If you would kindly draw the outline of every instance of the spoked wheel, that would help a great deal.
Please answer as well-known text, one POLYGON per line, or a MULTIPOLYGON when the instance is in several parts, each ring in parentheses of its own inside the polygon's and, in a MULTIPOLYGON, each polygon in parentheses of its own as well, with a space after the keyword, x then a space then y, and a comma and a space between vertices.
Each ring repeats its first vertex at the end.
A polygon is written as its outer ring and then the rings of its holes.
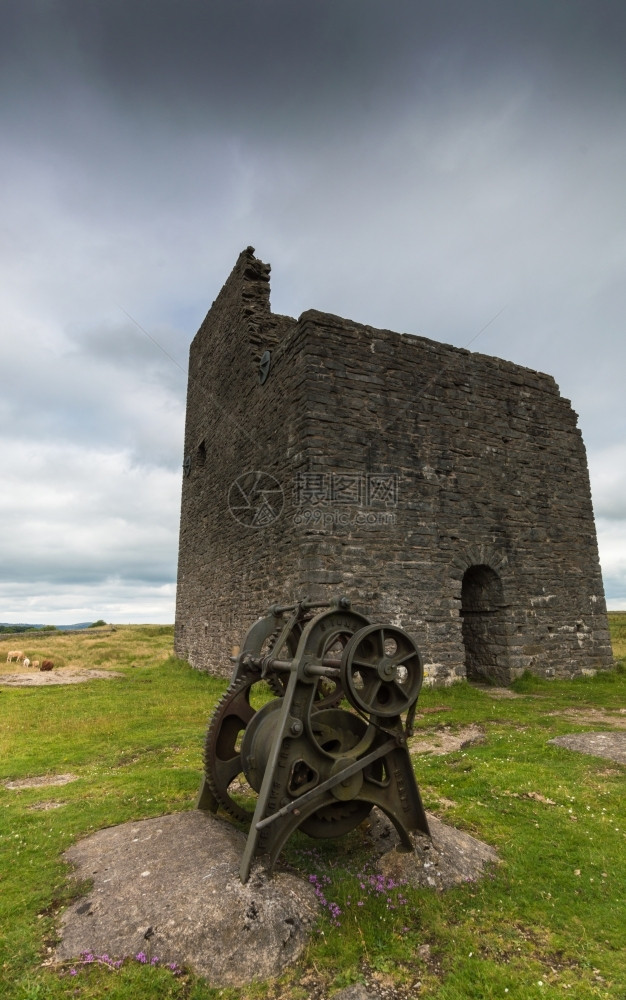
MULTIPOLYGON (((305 629, 305 642, 304 655, 321 664, 327 659, 334 660, 339 669, 341 659, 349 642, 356 632, 369 624, 369 619, 358 613, 346 610, 331 610, 318 615, 305 629)), ((313 706, 314 711, 331 708, 339 704, 345 694, 340 676, 320 678, 317 684, 313 706)))
POLYGON ((369 625, 356 633, 347 644, 342 657, 341 672, 342 685, 349 702, 359 711, 385 718, 401 715, 410 709, 417 699, 423 678, 423 668, 421 656, 413 639, 403 630, 395 626, 369 625))

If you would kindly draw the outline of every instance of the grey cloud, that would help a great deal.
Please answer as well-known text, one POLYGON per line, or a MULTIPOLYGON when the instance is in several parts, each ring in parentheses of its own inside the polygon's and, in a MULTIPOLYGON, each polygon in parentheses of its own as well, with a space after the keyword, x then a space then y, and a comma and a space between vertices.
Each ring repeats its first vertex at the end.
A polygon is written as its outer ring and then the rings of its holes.
POLYGON ((175 369, 152 370, 135 362, 125 364, 119 356, 103 359, 93 355, 45 356, 33 359, 27 366, 5 358, 7 426, 14 429, 13 442, 30 440, 39 453, 62 441, 70 441, 89 449, 112 448, 128 452, 135 461, 173 469, 180 468, 180 451, 184 417, 185 375, 175 369))
POLYGON ((127 454, 82 447, 76 444, 52 444, 39 448, 32 442, 26 451, 19 442, 4 440, 3 454, 6 465, 3 496, 0 501, 0 578, 5 582, 64 585, 71 583, 87 585, 98 584, 115 577, 129 585, 133 582, 170 583, 173 579, 177 546, 177 526, 170 514, 179 501, 180 473, 133 463, 127 454))
POLYGON ((3 609, 3 620, 11 622, 43 622, 61 625, 104 618, 107 622, 122 623, 170 623, 172 619, 172 610, 175 588, 173 584, 161 583, 157 585, 128 583, 116 576, 98 583, 86 585, 72 583, 64 585, 33 582, 4 585, 0 580, 0 605, 3 609))
POLYGON ((128 375, 134 381, 145 381, 145 385, 158 387, 182 403, 185 397, 187 372, 188 333, 159 325, 149 329, 120 307, 121 322, 68 330, 67 335, 69 348, 63 360, 83 362, 109 370, 112 377, 128 375))
MULTIPOLYGON (((626 543, 626 520, 624 516, 626 491, 626 444, 623 434, 618 443, 591 452, 589 459, 590 473, 593 485, 593 499, 596 516, 602 519, 606 528, 607 522, 622 522, 625 542, 626 543)), ((626 560, 626 545, 624 544, 624 556, 626 560)))

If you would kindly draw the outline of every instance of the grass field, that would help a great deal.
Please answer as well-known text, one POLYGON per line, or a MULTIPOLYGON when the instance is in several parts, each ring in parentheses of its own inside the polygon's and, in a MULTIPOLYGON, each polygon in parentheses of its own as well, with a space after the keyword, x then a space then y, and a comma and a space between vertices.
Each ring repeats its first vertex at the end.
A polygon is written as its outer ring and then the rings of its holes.
POLYGON ((16 669, 5 662, 9 647, 52 658, 57 665, 116 671, 120 677, 81 684, 32 688, 0 687, 0 996, 9 1000, 172 998, 178 1000, 282 998, 300 1000, 323 988, 327 994, 368 977, 399 997, 426 997, 441 1000, 626 998, 626 826, 625 767, 605 759, 570 752, 547 742, 558 734, 624 728, 626 719, 626 613, 610 615, 617 669, 601 676, 566 682, 524 678, 514 684, 518 698, 502 700, 465 684, 421 693, 420 707, 442 710, 417 716, 420 731, 477 724, 485 731, 485 742, 446 755, 416 757, 416 774, 426 806, 447 822, 495 846, 502 861, 485 880, 442 892, 407 888, 389 904, 358 875, 368 862, 361 830, 334 842, 294 838, 282 859, 294 870, 324 879, 326 898, 342 911, 339 917, 324 909, 316 934, 299 964, 279 980, 241 990, 213 989, 190 972, 146 965, 130 957, 118 967, 97 961, 49 966, 60 911, 78 892, 60 855, 72 842, 105 826, 192 808, 201 772, 201 748, 207 720, 225 684, 173 658, 171 627, 121 625, 115 633, 55 635, 41 638, 0 639, 0 675, 16 669), (62 786, 7 788, 27 777, 72 774, 76 779, 62 786))

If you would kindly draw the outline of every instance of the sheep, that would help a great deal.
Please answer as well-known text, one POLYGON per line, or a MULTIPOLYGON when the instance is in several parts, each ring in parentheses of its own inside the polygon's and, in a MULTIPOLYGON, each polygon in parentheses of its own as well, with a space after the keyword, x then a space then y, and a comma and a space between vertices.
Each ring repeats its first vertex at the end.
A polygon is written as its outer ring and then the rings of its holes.
POLYGON ((24 658, 24 653, 21 651, 9 651, 7 657, 7 662, 11 662, 14 658, 19 664, 24 658))
POLYGON ((34 660, 31 664, 33 669, 39 669, 40 667, 40 661, 38 660, 34 660))
POLYGON ((30 659, 28 657, 24 657, 23 663, 23 667, 27 668, 30 667, 31 663, 30 659))
POLYGON ((54 665, 53 661, 48 659, 44 659, 41 664, 40 671, 49 671, 53 669, 54 665))

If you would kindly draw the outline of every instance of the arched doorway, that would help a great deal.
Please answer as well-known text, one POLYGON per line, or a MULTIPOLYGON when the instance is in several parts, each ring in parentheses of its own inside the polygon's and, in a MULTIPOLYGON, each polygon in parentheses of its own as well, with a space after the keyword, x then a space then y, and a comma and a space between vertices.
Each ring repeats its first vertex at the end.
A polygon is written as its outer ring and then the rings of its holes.
POLYGON ((488 564, 470 566, 464 574, 462 582, 461 601, 462 633, 465 650, 467 680, 492 684, 506 684, 510 682, 509 654, 505 615, 505 605, 501 578, 488 564))

